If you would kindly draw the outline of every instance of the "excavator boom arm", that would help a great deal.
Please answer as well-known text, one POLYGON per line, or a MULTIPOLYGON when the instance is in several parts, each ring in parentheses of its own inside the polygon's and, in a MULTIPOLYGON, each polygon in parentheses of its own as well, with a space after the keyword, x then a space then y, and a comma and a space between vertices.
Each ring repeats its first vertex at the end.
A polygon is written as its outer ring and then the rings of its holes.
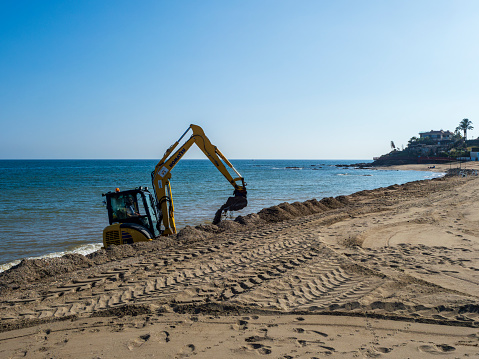
POLYGON ((244 179, 225 156, 221 152, 217 147, 212 144, 200 126, 192 124, 174 144, 168 148, 163 157, 156 166, 152 174, 152 182, 160 209, 162 216, 162 221, 165 228, 162 234, 167 235, 176 233, 176 228, 174 220, 174 209, 171 192, 170 182, 171 172, 181 159, 191 147, 195 143, 206 156, 215 166, 235 189, 234 193, 236 197, 241 197, 242 201, 237 201, 233 200, 235 197, 230 197, 226 205, 222 206, 215 216, 214 222, 218 222, 218 212, 229 209, 236 210, 246 207, 246 197, 247 193, 244 179), (193 133, 190 138, 178 149, 172 154, 182 139, 191 128, 193 133), (226 167, 225 164, 233 170, 237 177, 233 178, 226 167))

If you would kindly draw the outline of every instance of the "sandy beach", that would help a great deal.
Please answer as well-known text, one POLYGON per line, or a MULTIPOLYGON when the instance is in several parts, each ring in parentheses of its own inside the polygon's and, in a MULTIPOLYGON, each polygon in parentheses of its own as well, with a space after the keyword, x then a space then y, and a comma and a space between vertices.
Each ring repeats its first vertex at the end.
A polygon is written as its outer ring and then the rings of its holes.
POLYGON ((452 170, 479 170, 479 162, 449 162, 451 163, 439 164, 415 164, 401 165, 382 167, 376 167, 377 169, 396 170, 409 170, 420 171, 441 172, 445 173, 452 170))
MULTIPOLYGON (((348 196, 283 204, 215 226, 188 227, 166 240, 102 250, 87 256, 69 255, 62 258, 23 261, 16 267, 0 275, 0 358, 244 358, 262 356, 274 358, 433 358, 438 356, 458 358, 479 356, 479 256, 476 252, 479 248, 479 177, 473 174, 479 167, 476 163, 466 163, 455 175, 359 192, 348 196)), ((392 168, 446 172, 458 165, 411 165, 392 168)))

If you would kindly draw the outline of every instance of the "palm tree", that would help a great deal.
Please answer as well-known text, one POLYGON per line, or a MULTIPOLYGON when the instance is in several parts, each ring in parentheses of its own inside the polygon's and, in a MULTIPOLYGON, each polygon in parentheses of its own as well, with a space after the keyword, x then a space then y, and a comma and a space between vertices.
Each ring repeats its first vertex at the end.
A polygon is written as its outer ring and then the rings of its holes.
POLYGON ((464 135, 464 139, 467 140, 467 130, 471 130, 475 127, 472 126, 472 121, 466 118, 464 118, 456 128, 456 131, 463 131, 464 135))

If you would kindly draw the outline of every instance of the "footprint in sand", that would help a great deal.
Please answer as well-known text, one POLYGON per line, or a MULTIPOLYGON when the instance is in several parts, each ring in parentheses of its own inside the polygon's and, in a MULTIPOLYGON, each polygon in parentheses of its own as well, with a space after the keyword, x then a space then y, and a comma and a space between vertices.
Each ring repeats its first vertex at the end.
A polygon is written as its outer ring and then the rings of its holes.
POLYGON ((231 329, 236 330, 244 330, 248 329, 247 324, 248 326, 248 321, 244 320, 237 320, 237 322, 231 326, 231 329))
POLYGON ((420 351, 432 354, 442 354, 449 353, 456 350, 456 348, 452 346, 445 344, 440 344, 436 345, 432 344, 434 345, 422 345, 418 347, 419 351, 420 351))
POLYGON ((259 335, 255 335, 253 336, 252 336, 245 338, 245 341, 249 343, 252 343, 264 340, 266 338, 262 337, 258 336, 259 335))
POLYGON ((378 358, 382 357, 382 354, 390 353, 389 352, 393 349, 380 347, 381 348, 363 349, 361 350, 364 356, 368 358, 378 358))
POLYGON ((194 353, 196 349, 195 345, 191 344, 187 344, 183 349, 182 348, 178 354, 178 357, 182 358, 183 357, 187 357, 194 353))
MULTIPOLYGON (((261 337, 257 335, 255 335, 247 338, 245 338, 245 340, 248 344, 246 346, 247 349, 253 350, 262 355, 268 355, 272 353, 271 347, 258 343, 258 341, 262 341, 268 338, 264 337, 261 337)), ((264 333, 265 333, 266 336, 267 331, 267 329, 264 333)))
POLYGON ((304 347, 308 345, 307 341, 305 340, 299 340, 299 338, 296 342, 297 346, 302 347, 304 347))
POLYGON ((258 349, 258 353, 264 355, 268 355, 272 353, 272 350, 266 347, 265 347, 258 349))
POLYGON ((18 359, 26 357, 28 352, 25 350, 22 350, 18 351, 18 352, 14 354, 15 355, 8 358, 14 359, 18 359))
POLYGON ((388 353, 392 351, 392 348, 382 347, 378 347, 374 349, 379 352, 384 354, 388 353))
POLYGON ((158 333, 156 337, 159 342, 164 342, 168 343, 171 339, 170 340, 170 336, 169 332, 165 331, 162 331, 158 333))
POLYGON ((151 336, 150 334, 144 334, 133 340, 129 342, 129 343, 127 346, 130 351, 135 349, 139 347, 149 340, 151 336))
POLYGON ((251 343, 247 345, 248 350, 249 349, 254 350, 258 353, 262 355, 268 355, 272 353, 271 347, 262 345, 263 344, 255 343, 251 343))

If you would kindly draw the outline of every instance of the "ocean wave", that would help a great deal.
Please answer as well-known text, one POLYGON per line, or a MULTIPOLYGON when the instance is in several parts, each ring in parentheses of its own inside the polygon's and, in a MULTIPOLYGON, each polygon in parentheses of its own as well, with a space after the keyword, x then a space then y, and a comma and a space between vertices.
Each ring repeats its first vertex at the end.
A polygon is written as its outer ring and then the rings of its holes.
MULTIPOLYGON (((79 254, 86 255, 94 252, 98 250, 102 247, 103 243, 95 243, 91 244, 82 245, 72 250, 50 253, 45 255, 34 257, 29 257, 25 259, 35 259, 54 258, 61 257, 66 254, 79 254)), ((16 260, 11 262, 3 264, 0 264, 0 273, 5 271, 20 263, 22 260, 16 260)))

